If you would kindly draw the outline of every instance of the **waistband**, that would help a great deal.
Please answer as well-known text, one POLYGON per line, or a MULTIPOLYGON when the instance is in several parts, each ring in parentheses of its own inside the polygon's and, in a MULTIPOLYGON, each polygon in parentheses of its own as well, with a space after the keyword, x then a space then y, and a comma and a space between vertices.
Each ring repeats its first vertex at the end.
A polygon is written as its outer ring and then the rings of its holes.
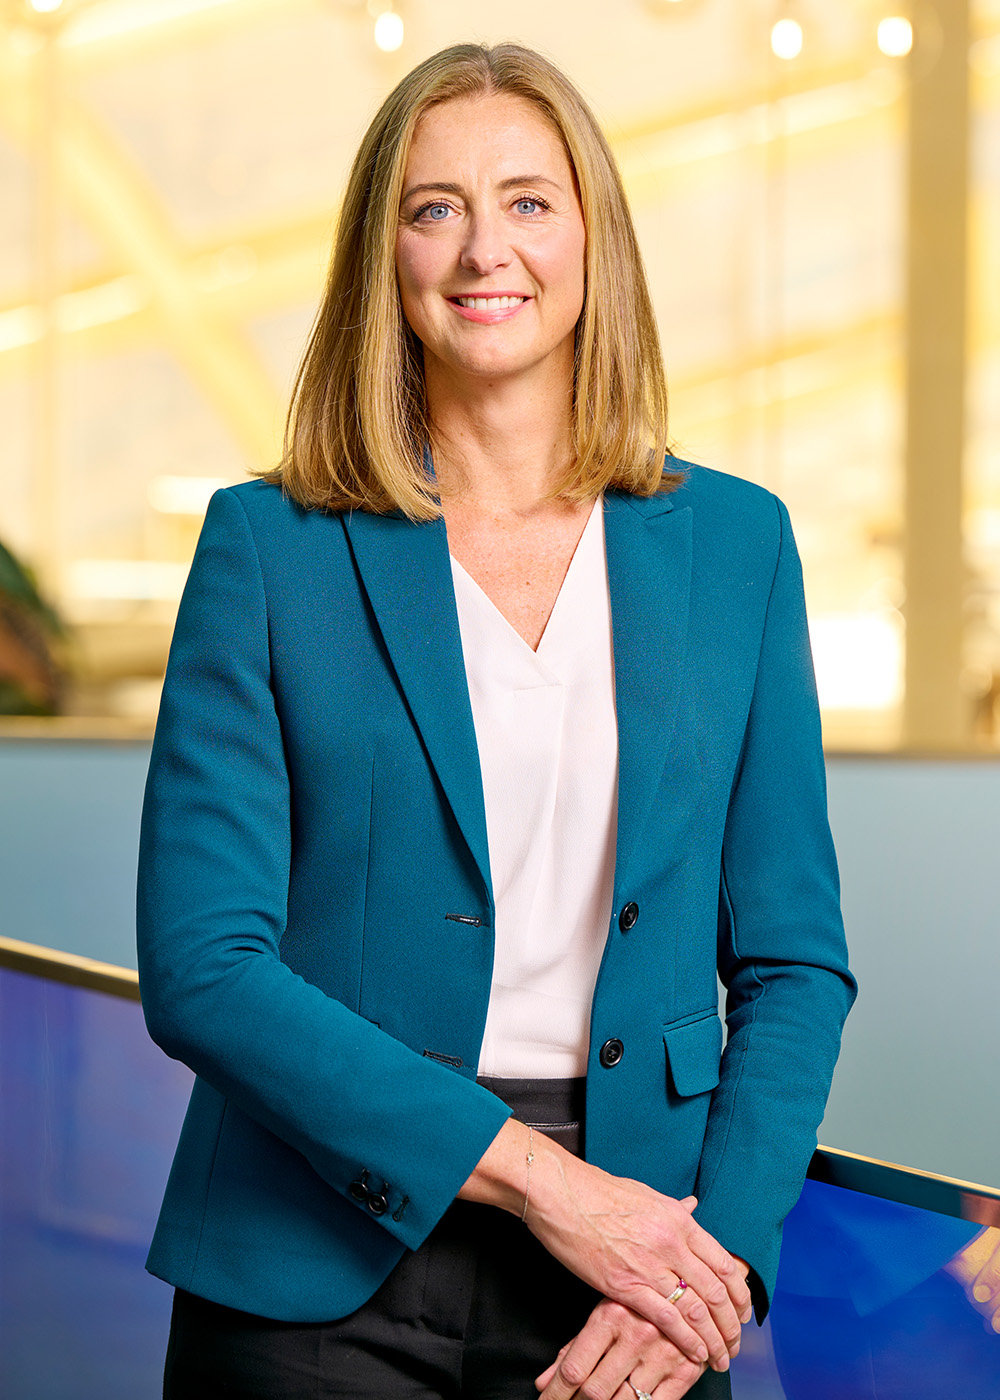
POLYGON ((477 1082, 494 1094, 511 1109, 513 1116, 521 1122, 546 1134, 576 1156, 583 1156, 586 1078, 550 1079, 519 1079, 480 1075, 477 1082))

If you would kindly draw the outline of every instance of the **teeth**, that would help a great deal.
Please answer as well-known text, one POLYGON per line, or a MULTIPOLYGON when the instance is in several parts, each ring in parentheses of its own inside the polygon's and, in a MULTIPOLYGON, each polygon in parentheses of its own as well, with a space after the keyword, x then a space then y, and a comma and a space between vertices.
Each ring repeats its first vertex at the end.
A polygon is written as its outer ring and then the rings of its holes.
POLYGON ((460 305, 468 309, 485 310, 507 309, 522 304, 527 298, 522 296, 503 296, 499 297, 460 297, 456 298, 460 305))

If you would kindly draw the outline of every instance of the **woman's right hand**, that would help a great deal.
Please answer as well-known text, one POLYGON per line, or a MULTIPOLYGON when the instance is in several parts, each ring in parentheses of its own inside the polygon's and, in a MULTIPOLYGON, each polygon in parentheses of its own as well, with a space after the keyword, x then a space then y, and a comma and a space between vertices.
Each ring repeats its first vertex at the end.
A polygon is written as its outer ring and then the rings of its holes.
MULTIPOLYGON (((674 1200, 637 1181, 617 1177, 577 1158, 539 1132, 535 1132, 526 1223, 546 1249, 576 1275, 606 1296, 644 1317, 693 1362, 708 1362, 715 1370, 725 1370, 740 1341, 741 1321, 750 1317, 750 1293, 739 1265, 692 1217, 696 1199, 674 1200), (689 1285, 674 1304, 667 1301, 682 1277, 689 1285)), ((520 1215, 527 1178, 528 1129, 509 1119, 461 1192, 462 1197, 500 1205, 520 1215)))

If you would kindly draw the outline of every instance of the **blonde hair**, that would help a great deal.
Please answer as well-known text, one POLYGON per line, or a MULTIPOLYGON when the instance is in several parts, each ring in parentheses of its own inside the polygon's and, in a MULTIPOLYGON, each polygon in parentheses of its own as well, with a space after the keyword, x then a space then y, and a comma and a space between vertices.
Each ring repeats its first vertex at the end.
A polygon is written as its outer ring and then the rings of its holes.
POLYGON ((351 172, 340 216, 326 289, 294 385, 281 465, 264 474, 305 507, 385 513, 398 509, 414 520, 433 519, 441 513, 422 450, 430 441, 421 346, 404 319, 396 282, 395 245, 404 173, 415 123, 429 107, 453 98, 509 93, 531 102, 561 137, 577 180, 586 234, 584 306, 576 328, 573 409, 575 459, 553 493, 568 499, 589 500, 610 486, 646 495, 679 485, 682 475, 663 471, 667 441, 667 394, 657 330, 635 232, 615 160, 591 110, 566 77, 548 59, 509 42, 493 46, 462 44, 440 51, 413 69, 387 98, 365 134, 351 172))

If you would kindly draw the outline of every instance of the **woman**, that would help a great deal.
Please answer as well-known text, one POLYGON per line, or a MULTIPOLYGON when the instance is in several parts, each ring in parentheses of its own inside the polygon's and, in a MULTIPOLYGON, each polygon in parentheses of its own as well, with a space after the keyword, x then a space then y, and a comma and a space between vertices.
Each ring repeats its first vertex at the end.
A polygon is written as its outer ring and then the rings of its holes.
POLYGON ((152 1036, 198 1073, 148 1266, 177 1287, 165 1388, 169 1395, 526 1396, 534 1378, 546 1399, 724 1394, 752 1293, 761 1318, 776 1274, 781 1222, 802 1185, 854 987, 846 965, 798 565, 784 508, 759 488, 665 458, 665 391, 652 311, 621 184, 597 124, 569 82, 544 59, 520 47, 461 45, 426 60, 390 95, 364 139, 348 187, 325 297, 298 381, 282 469, 213 498, 177 623, 142 819, 139 918, 143 996, 152 1036), (716 969, 728 989, 726 1049, 717 1012, 716 969))

